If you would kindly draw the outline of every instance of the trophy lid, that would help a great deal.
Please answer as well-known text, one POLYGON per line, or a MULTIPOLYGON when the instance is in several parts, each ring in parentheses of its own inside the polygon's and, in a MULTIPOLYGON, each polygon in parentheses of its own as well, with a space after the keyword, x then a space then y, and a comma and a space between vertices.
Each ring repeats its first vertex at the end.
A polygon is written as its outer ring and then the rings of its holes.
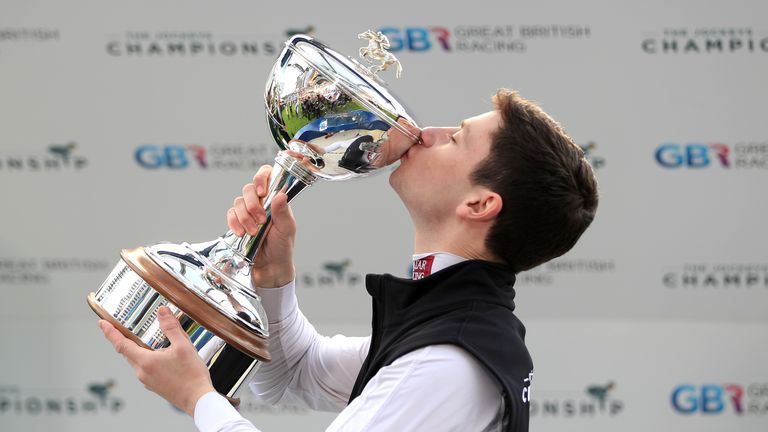
MULTIPOLYGON (((338 180, 366 174, 382 167, 376 161, 392 127, 415 142, 419 139, 401 123, 408 123, 415 126, 415 122, 375 73, 390 64, 400 64, 387 50, 388 43, 377 40, 371 42, 374 49, 368 48, 374 59, 383 63, 369 68, 335 51, 316 39, 305 35, 296 35, 288 40, 268 79, 265 94, 268 122, 276 142, 282 149, 297 151, 314 162, 317 176, 332 180, 338 180)), ((369 31, 359 36, 363 38, 376 37, 375 33, 369 31)), ((377 34, 386 41, 386 36, 377 34)), ((362 47, 361 55, 367 49, 362 47)))

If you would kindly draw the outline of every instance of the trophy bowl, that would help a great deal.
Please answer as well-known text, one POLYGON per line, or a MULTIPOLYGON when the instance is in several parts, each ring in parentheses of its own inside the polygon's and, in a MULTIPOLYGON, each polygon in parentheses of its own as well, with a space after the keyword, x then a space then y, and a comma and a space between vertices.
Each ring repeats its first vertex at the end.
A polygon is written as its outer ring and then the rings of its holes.
POLYGON ((369 45, 359 50, 367 66, 339 54, 310 36, 296 35, 287 41, 268 78, 265 93, 266 114, 269 128, 279 148, 272 171, 267 194, 262 203, 267 215, 267 221, 259 226, 256 234, 239 237, 231 231, 212 241, 194 244, 161 243, 122 251, 121 259, 97 291, 88 295, 88 304, 98 316, 110 322, 128 338, 149 349, 161 349, 171 344, 159 328, 157 309, 164 305, 171 309, 207 366, 215 389, 236 404, 242 386, 264 361, 270 360, 267 343, 268 319, 251 281, 251 265, 271 225, 271 200, 280 192, 286 193, 289 201, 319 178, 334 181, 369 175, 390 163, 386 155, 397 141, 418 142, 414 122, 376 74, 390 65, 400 63, 385 49, 390 45, 382 33, 368 31, 358 36, 369 40, 369 45))
MULTIPOLYGON (((297 35, 290 39, 270 74, 265 93, 266 114, 270 130, 280 148, 306 157, 306 165, 315 176, 328 180, 343 180, 366 175, 386 165, 382 155, 392 133, 399 134, 396 139, 409 138, 414 141, 419 140, 404 124, 415 124, 396 99, 392 96, 372 70, 335 52, 321 43, 307 36, 297 35)), ((381 48, 379 57, 395 58, 381 48)), ((367 53, 368 48, 362 48, 360 52, 367 53)), ((360 37, 373 33, 365 32, 360 37)))

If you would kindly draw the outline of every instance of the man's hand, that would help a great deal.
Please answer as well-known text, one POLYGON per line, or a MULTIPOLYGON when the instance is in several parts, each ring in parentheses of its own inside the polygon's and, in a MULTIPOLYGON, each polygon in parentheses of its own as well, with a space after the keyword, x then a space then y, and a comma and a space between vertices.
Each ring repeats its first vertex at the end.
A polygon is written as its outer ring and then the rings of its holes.
MULTIPOLYGON (((254 286, 264 288, 274 288, 286 285, 295 278, 295 274, 293 258, 296 229, 296 222, 287 201, 287 196, 281 192, 276 195, 271 201, 272 221, 272 226, 268 233, 255 258, 252 270, 252 278, 254 286)), ((242 236, 246 233, 253 236, 258 231, 258 227, 266 221, 266 213, 261 203, 268 193, 270 176, 272 167, 268 165, 264 165, 259 169, 252 182, 245 185, 242 190, 242 195, 235 198, 233 205, 227 212, 227 222, 230 229, 238 236, 242 236)))
POLYGON ((115 327, 105 320, 99 320, 99 326, 118 353, 124 356, 134 370, 138 378, 146 388, 156 393, 191 416, 193 416, 195 405, 201 396, 214 390, 208 370, 198 355, 188 336, 168 308, 164 306, 157 311, 161 329, 171 342, 170 347, 154 351, 141 347, 118 331, 115 327))
MULTIPOLYGON (((387 133, 389 138, 383 144, 381 157, 376 161, 376 165, 381 167, 390 165, 396 161, 414 145, 418 142, 413 140, 411 137, 402 132, 398 129, 393 127, 387 133)), ((420 140, 421 130, 417 127, 401 117, 397 122, 420 140)))

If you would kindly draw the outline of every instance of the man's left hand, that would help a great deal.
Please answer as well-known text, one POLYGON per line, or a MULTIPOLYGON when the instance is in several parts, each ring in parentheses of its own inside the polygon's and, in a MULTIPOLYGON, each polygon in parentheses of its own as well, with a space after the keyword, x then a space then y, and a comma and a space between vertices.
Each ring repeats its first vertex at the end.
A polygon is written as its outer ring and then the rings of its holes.
POLYGON ((113 325, 103 319, 98 322, 100 327, 117 352, 125 357, 134 370, 138 378, 145 386, 188 414, 193 417, 195 405, 202 395, 214 390, 207 368, 198 355, 188 336, 181 327, 178 321, 167 307, 163 306, 158 311, 160 327, 171 343, 170 347, 154 351, 141 347, 118 331, 113 325))

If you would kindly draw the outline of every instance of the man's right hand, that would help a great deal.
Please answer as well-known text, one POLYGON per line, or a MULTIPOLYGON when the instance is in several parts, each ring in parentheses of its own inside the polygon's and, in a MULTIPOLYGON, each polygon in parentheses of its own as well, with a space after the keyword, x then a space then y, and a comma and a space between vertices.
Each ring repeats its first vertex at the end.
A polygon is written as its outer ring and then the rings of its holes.
MULTIPOLYGON (((272 226, 268 233, 255 258, 252 270, 252 279, 255 287, 268 288, 274 288, 284 286, 293 280, 295 276, 293 257, 296 228, 296 222, 287 201, 287 194, 280 192, 271 201, 272 221, 272 226)), ((256 234, 259 226, 266 221, 266 213, 262 205, 262 201, 267 194, 272 167, 268 165, 263 165, 254 177, 252 182, 245 185, 242 190, 242 195, 235 198, 233 205, 227 212, 227 222, 230 229, 238 236, 243 236, 246 232, 250 235, 256 234)))

